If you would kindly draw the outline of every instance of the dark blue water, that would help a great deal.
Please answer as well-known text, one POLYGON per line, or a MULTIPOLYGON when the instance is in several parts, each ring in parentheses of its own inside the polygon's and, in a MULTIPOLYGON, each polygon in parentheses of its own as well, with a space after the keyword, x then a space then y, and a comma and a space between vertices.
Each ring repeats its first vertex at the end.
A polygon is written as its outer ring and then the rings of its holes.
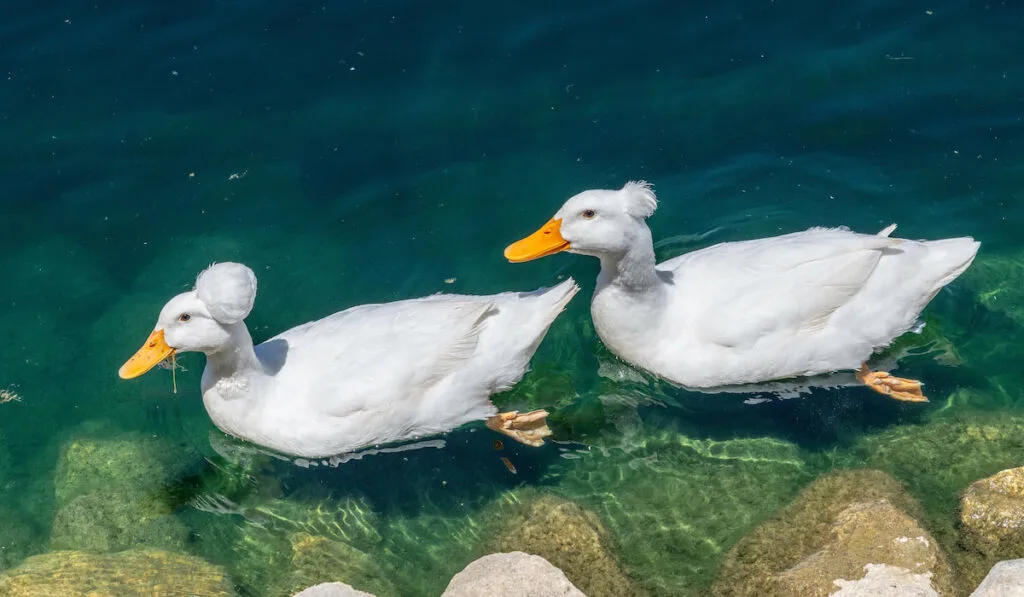
MULTIPOLYGON (((0 404, 0 533, 9 566, 54 547, 53 522, 77 445, 112 446, 112 480, 140 489, 142 478, 119 476, 117 463, 155 452, 154 477, 187 539, 162 545, 225 565, 242 595, 271 595, 258 569, 288 571, 266 554, 288 552, 293 532, 357 510, 372 521, 376 539, 343 539, 396 572, 387 578, 398 595, 437 595, 449 577, 487 546, 489 512, 527 486, 573 499, 598 514, 611 531, 622 568, 653 595, 700 594, 727 548, 826 469, 866 464, 895 472, 928 508, 933 531, 953 550, 955 495, 967 482, 1024 460, 1016 442, 971 457, 963 477, 945 477, 937 464, 914 470, 876 454, 873 447, 889 438, 933 444, 949 420, 973 422, 1024 417, 1017 348, 1022 335, 1024 131, 1024 9, 1012 2, 748 2, 520 2, 505 6, 462 2, 184 2, 162 5, 116 2, 6 3, 0 16, 0 148, 0 384, 21 398, 0 404), (894 221, 905 238, 973 235, 984 244, 976 267, 936 298, 926 315, 931 354, 904 358, 900 373, 925 380, 931 403, 908 406, 858 388, 818 390, 800 398, 753 403, 762 395, 706 395, 674 389, 634 372, 630 382, 593 333, 587 307, 598 263, 564 255, 517 266, 504 262, 501 249, 546 221, 567 197, 587 188, 615 188, 631 178, 654 182, 662 204, 650 222, 662 258, 718 242, 839 224, 871 233, 894 221), (502 407, 549 407, 559 443, 540 449, 505 446, 519 473, 509 474, 481 425, 450 433, 443 448, 373 456, 327 470, 230 456, 199 401, 200 355, 185 356, 175 395, 166 370, 124 383, 115 371, 147 335, 162 304, 212 261, 239 260, 256 270, 261 288, 249 325, 255 339, 356 304, 449 291, 476 293, 531 289, 572 274, 585 288, 553 328, 520 387, 496 400, 502 407), (226 495, 249 515, 197 510, 196 496, 226 495)), ((150 541, 130 536, 107 551, 150 541)))

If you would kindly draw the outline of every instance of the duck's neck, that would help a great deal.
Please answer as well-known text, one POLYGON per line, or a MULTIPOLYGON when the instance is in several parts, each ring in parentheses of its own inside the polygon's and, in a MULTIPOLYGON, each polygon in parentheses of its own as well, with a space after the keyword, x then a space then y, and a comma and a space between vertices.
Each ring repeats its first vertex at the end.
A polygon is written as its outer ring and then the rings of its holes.
POLYGON ((666 284, 657 273, 654 251, 649 230, 645 226, 642 234, 624 254, 601 256, 601 270, 591 305, 591 312, 596 331, 607 347, 621 358, 643 368, 650 364, 648 350, 657 336, 666 303, 666 284))
POLYGON ((255 373, 262 371, 262 365, 255 353, 252 340, 247 328, 243 322, 227 326, 232 340, 218 350, 207 354, 207 365, 203 381, 204 390, 221 380, 242 380, 255 373))
POLYGON ((640 296, 660 292, 662 283, 655 269, 656 262, 650 230, 645 225, 641 231, 637 231, 638 237, 625 253, 608 254, 601 256, 601 270, 598 281, 598 291, 604 288, 615 289, 627 294, 640 296))
POLYGON ((231 339, 216 351, 207 353, 207 363, 202 376, 203 402, 213 423, 225 433, 259 443, 262 437, 258 432, 262 409, 258 408, 265 396, 263 391, 265 371, 261 362, 255 353, 251 337, 243 322, 227 326, 231 339))

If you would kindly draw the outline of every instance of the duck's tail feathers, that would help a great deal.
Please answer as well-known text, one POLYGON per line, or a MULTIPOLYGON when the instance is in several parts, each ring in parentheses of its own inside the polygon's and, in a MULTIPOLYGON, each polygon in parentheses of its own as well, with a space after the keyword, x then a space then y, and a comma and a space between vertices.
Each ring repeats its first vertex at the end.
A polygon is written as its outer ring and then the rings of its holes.
POLYGON ((489 323, 483 334, 482 342, 487 343, 493 350, 488 352, 493 358, 493 369, 495 373, 494 391, 503 391, 518 383, 527 370, 531 359, 553 323, 580 289, 573 279, 569 278, 558 285, 527 293, 512 294, 499 304, 500 313, 489 323))
POLYGON ((970 237, 957 238, 928 241, 924 243, 928 248, 928 256, 927 263, 933 268, 936 275, 935 292, 950 283, 962 274, 973 263, 981 243, 970 237))

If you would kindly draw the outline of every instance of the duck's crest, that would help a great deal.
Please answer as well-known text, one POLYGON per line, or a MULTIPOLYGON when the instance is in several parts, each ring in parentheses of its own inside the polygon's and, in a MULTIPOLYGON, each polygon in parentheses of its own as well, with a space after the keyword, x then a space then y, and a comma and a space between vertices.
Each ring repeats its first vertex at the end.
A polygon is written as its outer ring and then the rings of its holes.
POLYGON ((657 208, 658 203, 652 184, 642 180, 627 182, 621 190, 627 197, 627 212, 634 217, 644 218, 651 217, 657 208))
POLYGON ((195 287, 198 298, 205 304, 214 318, 221 323, 228 324, 243 320, 253 308, 257 287, 257 282, 254 272, 243 264, 227 262, 213 264, 197 276, 195 287))

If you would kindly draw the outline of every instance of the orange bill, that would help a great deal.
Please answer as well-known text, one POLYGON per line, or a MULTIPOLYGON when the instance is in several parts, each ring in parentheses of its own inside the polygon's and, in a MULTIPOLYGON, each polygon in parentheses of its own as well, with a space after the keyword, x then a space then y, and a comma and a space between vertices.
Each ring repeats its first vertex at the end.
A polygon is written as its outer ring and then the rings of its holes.
POLYGON ((123 379, 131 379, 143 375, 159 363, 173 354, 175 350, 166 343, 163 329, 153 331, 145 343, 119 370, 119 376, 123 379))
POLYGON ((570 248, 570 244, 562 236, 560 231, 561 219, 552 219, 537 231, 529 236, 510 245, 504 250, 504 256, 511 262, 524 262, 554 254, 570 248))

